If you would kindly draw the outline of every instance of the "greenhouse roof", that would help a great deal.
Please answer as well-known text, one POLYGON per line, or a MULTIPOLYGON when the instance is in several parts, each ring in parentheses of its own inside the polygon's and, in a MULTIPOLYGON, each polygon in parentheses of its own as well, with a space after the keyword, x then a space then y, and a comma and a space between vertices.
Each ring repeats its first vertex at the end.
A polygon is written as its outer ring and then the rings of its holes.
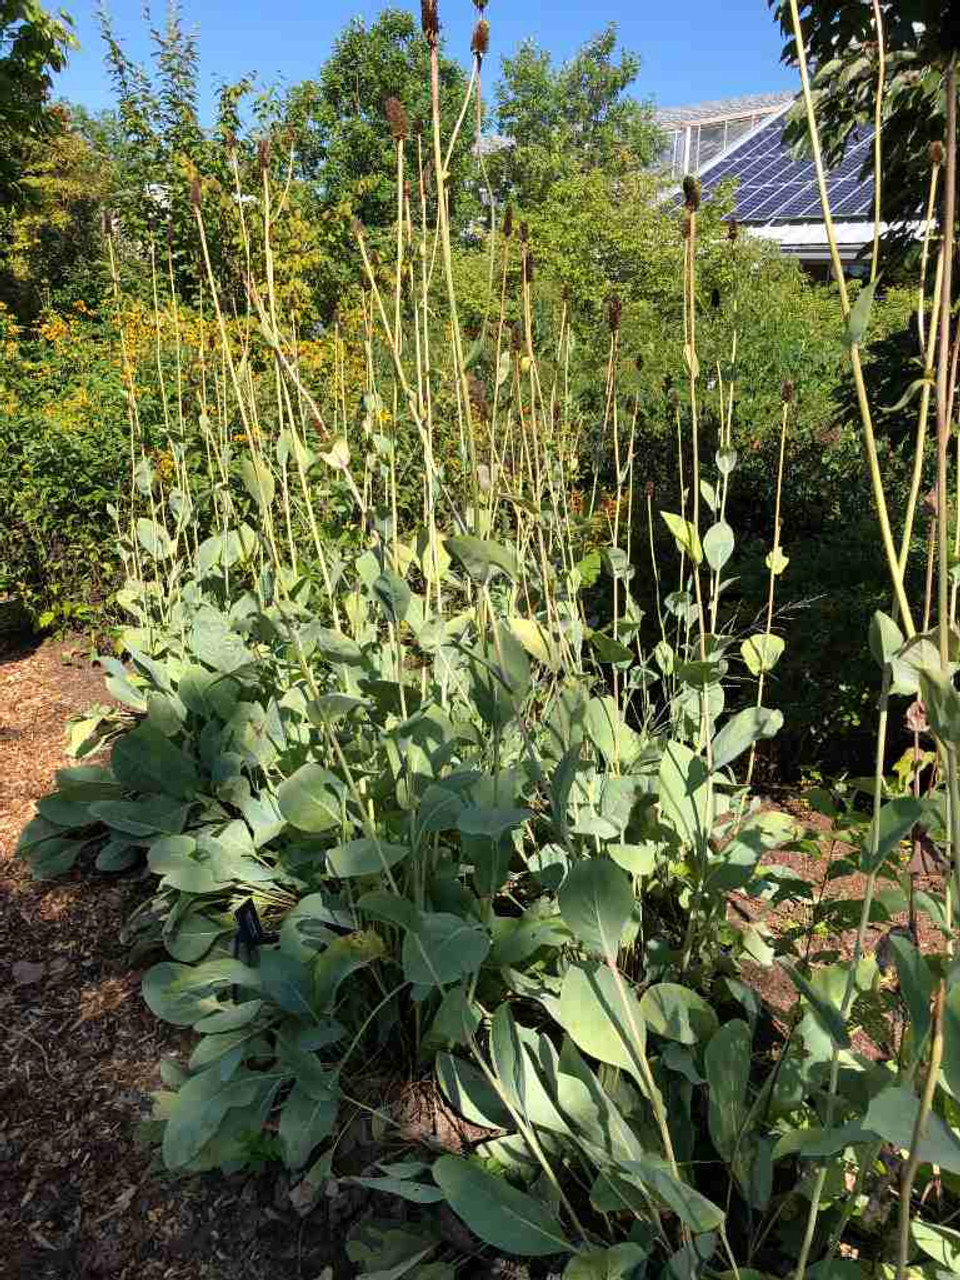
MULTIPOLYGON (((703 167, 700 176, 703 194, 709 197, 724 181, 736 182, 734 217, 747 224, 764 225, 771 223, 822 220, 823 215, 813 158, 796 156, 784 137, 786 114, 785 107, 774 119, 765 122, 736 142, 723 154, 703 167)), ((848 220, 872 218, 874 194, 872 178, 861 178, 861 167, 872 143, 873 129, 861 128, 849 139, 842 162, 828 173, 828 189, 831 211, 834 217, 848 220)))

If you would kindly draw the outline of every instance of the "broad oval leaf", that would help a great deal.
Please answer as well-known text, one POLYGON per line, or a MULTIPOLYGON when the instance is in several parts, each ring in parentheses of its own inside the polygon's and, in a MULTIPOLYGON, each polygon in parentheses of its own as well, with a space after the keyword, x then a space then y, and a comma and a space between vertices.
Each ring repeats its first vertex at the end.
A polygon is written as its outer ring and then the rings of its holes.
POLYGON ((195 764, 183 752, 158 730, 145 722, 116 741, 112 752, 111 765, 117 780, 130 790, 171 796, 191 800, 199 787, 199 777, 195 764))
POLYGON ((733 553, 735 541, 733 530, 726 521, 720 520, 708 529, 703 540, 703 551, 710 568, 719 573, 725 566, 733 553))
POLYGON ((960 1274, 960 1231, 940 1225, 914 1220, 911 1225, 913 1239, 920 1249, 955 1275, 960 1274))
POLYGON ((704 1061, 709 1091, 708 1125, 714 1146, 726 1161, 732 1160, 747 1119, 747 1091, 751 1062, 752 1037, 747 1022, 736 1019, 719 1028, 708 1042, 704 1055, 704 1061))
POLYGON ((611 962, 615 961, 623 932, 632 914, 634 897, 628 877, 610 861, 596 857, 576 864, 563 882, 559 894, 559 907, 563 919, 578 940, 590 950, 601 953, 611 962))
POLYGON ((662 517, 673 535, 679 549, 690 557, 694 564, 700 565, 703 558, 703 551, 697 531, 695 526, 681 516, 668 512, 661 512, 662 517))
POLYGON ((301 1169, 307 1162, 316 1146, 332 1133, 338 1114, 339 1100, 335 1092, 317 1097, 313 1096, 299 1082, 294 1084, 281 1112, 279 1134, 285 1164, 290 1169, 301 1169))
POLYGON ((154 520, 144 517, 137 519, 136 530, 138 540, 148 555, 156 559, 165 559, 170 556, 172 549, 172 542, 166 529, 154 520))
POLYGON ((872 280, 861 288, 851 309, 848 316, 845 337, 846 345, 852 348, 861 344, 866 334, 872 308, 877 281, 872 280))
POLYGON ((304 764, 280 785, 277 795, 281 813, 291 825, 303 831, 316 833, 338 828, 343 820, 343 790, 341 781, 333 774, 316 764, 304 764))
POLYGON ((467 1121, 478 1126, 493 1129, 513 1129, 514 1122, 509 1110, 500 1096, 482 1072, 470 1063, 447 1052, 440 1052, 436 1059, 436 1074, 441 1090, 451 1107, 467 1121))
POLYGON ((717 468, 721 475, 725 476, 729 476, 735 468, 738 458, 737 451, 731 447, 723 447, 716 452, 715 459, 717 468))
POLYGON ((508 623, 510 630, 532 657, 553 669, 557 666, 553 642, 549 632, 545 626, 536 620, 515 616, 509 619, 508 623))
POLYGON ((470 578, 480 583, 485 583, 498 571, 515 580, 520 576, 518 563, 514 551, 496 542, 466 535, 445 538, 444 542, 445 548, 462 566, 470 578))
POLYGON ((781 637, 771 634, 758 634, 748 638, 740 646, 741 654, 746 665, 751 674, 756 677, 763 673, 768 673, 774 669, 785 648, 785 643, 781 637))
POLYGON ((904 644, 904 636, 896 622, 883 612, 877 610, 872 616, 868 632, 868 642, 871 653, 881 668, 885 667, 902 648, 904 644))
POLYGON ((647 1253, 637 1244, 626 1242, 608 1248, 589 1251, 572 1258, 563 1273, 562 1280, 628 1280, 642 1273, 640 1269, 647 1259, 647 1253))
POLYGON ((334 847, 327 852, 327 861, 330 871, 339 878, 348 878, 356 876, 375 874, 395 865, 409 855, 411 846, 388 843, 371 837, 362 837, 334 847))
POLYGON ((850 1039, 841 1010, 829 999, 814 988, 794 966, 785 964, 783 968, 799 992, 808 1002, 815 1020, 821 1030, 829 1036, 836 1048, 845 1049, 850 1047, 850 1039))
POLYGON ((696 1236, 716 1229, 725 1222, 725 1213, 721 1208, 690 1186, 674 1177, 666 1165, 652 1157, 641 1161, 631 1161, 620 1166, 622 1171, 632 1176, 669 1206, 696 1236))
POLYGON ((709 1040, 717 1030, 718 1024, 717 1016, 709 1004, 695 991, 676 983, 663 982, 653 985, 644 992, 640 1002, 640 1010, 648 1028, 662 1037, 688 1045, 709 1040))
POLYGON ((717 770, 725 768, 756 742, 774 737, 782 727, 784 718, 781 711, 751 706, 741 711, 729 719, 713 740, 713 767, 717 770))
POLYGON ((564 978, 559 1004, 555 1009, 555 1014, 563 1027, 580 1049, 600 1061, 626 1069, 639 1079, 638 1058, 645 1054, 646 1030, 640 1006, 633 989, 622 977, 618 979, 606 965, 571 965, 564 978))
POLYGON ((402 957, 405 976, 410 983, 442 986, 476 972, 486 957, 491 945, 489 936, 481 926, 450 913, 422 913, 416 929, 407 932, 403 942, 402 957))
POLYGON ((659 768, 659 790, 661 811, 664 822, 675 831, 681 842, 702 853, 706 850, 709 834, 709 776, 705 762, 681 742, 671 741, 665 745, 659 768))
POLYGON ((861 860, 862 869, 866 874, 877 869, 896 850, 917 824, 922 822, 929 811, 923 801, 913 796, 898 796, 881 805, 877 821, 872 822, 865 837, 861 860))
POLYGON ((503 1179, 496 1177, 461 1157, 446 1155, 435 1161, 433 1175, 453 1210, 481 1240, 497 1249, 520 1256, 545 1256, 561 1252, 572 1252, 573 1248, 564 1235, 562 1226, 541 1202, 513 1187, 503 1179))
POLYGON ((163 1156, 167 1169, 182 1168, 190 1162, 216 1133, 227 1111, 234 1107, 250 1106, 264 1091, 265 1082, 261 1073, 244 1072, 236 1074, 227 1081, 222 1080, 218 1065, 213 1066, 187 1080, 177 1093, 164 1133, 163 1156))
MULTIPOLYGON (((892 1086, 883 1090, 872 1099, 863 1122, 864 1127, 902 1151, 911 1149, 920 1102, 918 1096, 908 1086, 892 1086)), ((960 1138, 935 1111, 928 1115, 925 1135, 920 1139, 917 1150, 921 1162, 937 1165, 953 1174, 960 1174, 960 1138)))

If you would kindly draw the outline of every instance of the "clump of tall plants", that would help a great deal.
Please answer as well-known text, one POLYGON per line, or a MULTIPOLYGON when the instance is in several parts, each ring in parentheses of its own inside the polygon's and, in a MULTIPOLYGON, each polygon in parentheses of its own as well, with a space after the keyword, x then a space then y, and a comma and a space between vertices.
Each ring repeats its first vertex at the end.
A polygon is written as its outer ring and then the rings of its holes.
MULTIPOLYGON (((157 1016, 198 1033, 187 1064, 165 1063, 154 1115, 163 1161, 170 1171, 240 1170, 273 1153, 310 1189, 335 1174, 412 1203, 405 1243, 367 1233, 348 1247, 363 1269, 451 1277, 459 1264, 429 1209, 446 1201, 484 1249, 556 1260, 565 1277, 833 1274, 851 1270, 852 1249, 878 1269, 951 1266, 960 1237, 948 1225, 960 1172, 952 954, 923 955, 909 929, 888 932, 904 1027, 893 1054, 875 1062, 853 1037, 868 1016, 890 1012, 866 930, 897 908, 904 839, 954 848, 958 698, 952 682, 949 552, 942 547, 941 641, 917 629, 878 481, 878 506, 896 594, 893 615, 878 615, 870 639, 884 672, 881 726, 893 691, 920 691, 944 789, 888 796, 880 739, 873 822, 848 827, 866 884, 854 957, 816 966, 801 941, 730 922, 730 895, 772 905, 813 892, 776 860, 781 848, 810 849, 791 817, 759 804, 751 789, 758 754, 784 721, 770 702, 784 638, 775 631, 777 582, 787 567, 779 515, 795 388, 782 385, 766 609, 748 630, 726 605, 738 554, 727 506, 737 475, 736 382, 723 383, 719 426, 704 425, 698 337, 699 184, 683 183, 683 331, 674 335, 686 372, 674 496, 644 486, 636 420, 619 393, 621 303, 608 300, 609 361, 600 399, 615 485, 601 494, 568 373, 572 331, 562 303, 547 346, 538 318, 534 243, 525 224, 488 206, 489 289, 499 318, 468 342, 459 325, 446 174, 456 138, 441 136, 436 0, 424 0, 423 29, 431 48, 432 122, 416 137, 398 101, 385 114, 397 159, 395 244, 389 262, 353 229, 366 278, 366 383, 359 422, 341 405, 329 422, 276 297, 273 227, 284 207, 268 148, 262 149, 257 252, 245 252, 248 309, 239 335, 220 305, 198 182, 190 193, 217 347, 204 367, 206 486, 196 488, 171 432, 172 475, 159 478, 143 452, 134 379, 128 378, 132 486, 115 516, 130 624, 119 637, 128 660, 103 659, 125 721, 95 716, 74 735, 82 762, 62 772, 19 846, 40 877, 82 865, 113 874, 146 863, 156 885, 128 928, 149 967, 143 995, 157 1016), (459 1150, 415 1146, 392 1099, 408 1080, 467 1125, 459 1150), (784 969, 798 996, 784 1027, 746 981, 745 962, 784 969), (357 1114, 370 1116, 382 1143, 375 1163, 355 1168, 337 1153, 341 1133, 357 1114), (335 501, 358 549, 344 557, 320 533, 335 501), (643 645, 637 575, 653 579, 657 639, 643 645), (420 477, 417 505, 401 501, 401 472, 420 477), (891 1234, 882 1200, 900 1188, 891 1234), (674 555, 657 552, 664 526, 674 555)), ((480 4, 472 72, 454 132, 477 122, 487 24, 480 4)), ((873 286, 846 309, 854 376, 873 286)), ((953 882, 921 903, 953 943, 953 882)), ((949 231, 941 243, 933 312, 943 316, 951 294, 949 231)), ((919 416, 925 431, 937 343, 930 329, 919 416)), ((863 389, 868 460, 879 479, 863 389)))

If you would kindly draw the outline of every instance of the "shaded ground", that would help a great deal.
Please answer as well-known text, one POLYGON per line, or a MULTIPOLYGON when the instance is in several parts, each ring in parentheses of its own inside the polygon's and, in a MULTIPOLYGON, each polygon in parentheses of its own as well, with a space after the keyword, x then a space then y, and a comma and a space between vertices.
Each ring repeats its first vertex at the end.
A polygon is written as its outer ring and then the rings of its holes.
MULTIPOLYGON (((854 958, 858 920, 868 878, 859 873, 830 877, 831 863, 841 859, 857 860, 857 852, 831 835, 831 821, 798 800, 787 800, 775 806, 791 813, 812 834, 819 833, 820 851, 818 857, 780 849, 768 858, 811 886, 812 901, 785 901, 774 907, 738 894, 734 895, 728 915, 739 928, 750 922, 761 923, 773 937, 792 937, 798 957, 825 965, 854 958)), ((796 989, 780 965, 765 967, 746 961, 743 966, 743 978, 763 997, 785 1028, 785 1014, 796 1001, 796 989)), ((870 1030, 861 1025, 852 1035, 853 1048, 871 1058, 885 1057, 894 1053, 902 1026, 894 1005, 894 1015, 871 1021, 870 1030)), ((908 911, 877 919, 868 927, 864 948, 866 954, 873 953, 891 928, 905 929, 910 923, 908 911)), ((912 925, 920 951, 933 954, 942 950, 943 936, 924 913, 918 912, 912 925)), ((942 876, 928 873, 928 867, 922 862, 911 866, 914 888, 939 898, 944 889, 942 876)), ((892 991, 896 988, 895 970, 891 963, 882 984, 892 991)), ((881 878, 877 892, 890 887, 892 882, 881 878)), ((878 918, 886 914, 875 908, 878 918)), ((854 1006, 854 1023, 859 1008, 854 1006)))

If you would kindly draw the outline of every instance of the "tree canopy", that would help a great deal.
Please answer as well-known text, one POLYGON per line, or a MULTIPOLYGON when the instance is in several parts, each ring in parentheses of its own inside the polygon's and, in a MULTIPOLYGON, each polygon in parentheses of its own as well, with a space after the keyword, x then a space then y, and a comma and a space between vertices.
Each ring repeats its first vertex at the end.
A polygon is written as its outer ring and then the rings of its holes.
POLYGON ((514 194, 523 208, 542 202, 553 184, 571 173, 597 169, 635 169, 655 159, 658 136, 651 107, 628 95, 640 70, 640 57, 626 49, 616 59, 617 29, 613 23, 586 42, 569 62, 555 68, 549 53, 530 40, 524 42, 513 56, 503 58, 501 78, 495 90, 497 129, 509 145, 496 153, 495 167, 503 194, 514 194))
POLYGON ((52 74, 64 68, 68 51, 76 42, 70 29, 70 19, 62 12, 56 16, 49 14, 34 0, 0 0, 0 201, 7 203, 22 196, 19 180, 23 146, 35 138, 55 131, 60 120, 50 109, 49 102, 52 74))
MULTIPOLYGON (((883 216, 889 220, 913 219, 925 201, 930 171, 929 144, 945 139, 945 67, 960 48, 960 6, 937 0, 882 0, 880 7, 885 58, 885 88, 883 100, 883 216)), ((807 0, 799 6, 807 60, 814 72, 813 85, 821 141, 828 164, 841 160, 848 142, 858 128, 873 125, 879 72, 879 49, 873 6, 858 0, 807 0)), ((767 0, 784 34, 783 62, 794 64, 797 52, 789 4, 782 0, 767 0)), ((787 139, 804 146, 808 123, 801 103, 788 119, 787 139)), ((865 157, 864 172, 872 172, 873 154, 865 157)))
MULTIPOLYGON (((370 26, 361 18, 352 19, 338 38, 318 77, 299 83, 290 90, 283 107, 284 120, 295 138, 298 175, 313 185, 323 205, 349 199, 357 216, 370 228, 392 223, 396 206, 396 153, 386 112, 387 101, 394 98, 402 105, 416 157, 416 137, 423 136, 423 162, 428 162, 432 152, 430 137, 430 49, 411 13, 397 9, 385 9, 370 26)), ((463 67, 440 51, 440 91, 444 138, 450 138, 468 86, 463 67)), ((451 161, 452 189, 462 185, 468 171, 473 134, 469 128, 461 133, 451 161)))

